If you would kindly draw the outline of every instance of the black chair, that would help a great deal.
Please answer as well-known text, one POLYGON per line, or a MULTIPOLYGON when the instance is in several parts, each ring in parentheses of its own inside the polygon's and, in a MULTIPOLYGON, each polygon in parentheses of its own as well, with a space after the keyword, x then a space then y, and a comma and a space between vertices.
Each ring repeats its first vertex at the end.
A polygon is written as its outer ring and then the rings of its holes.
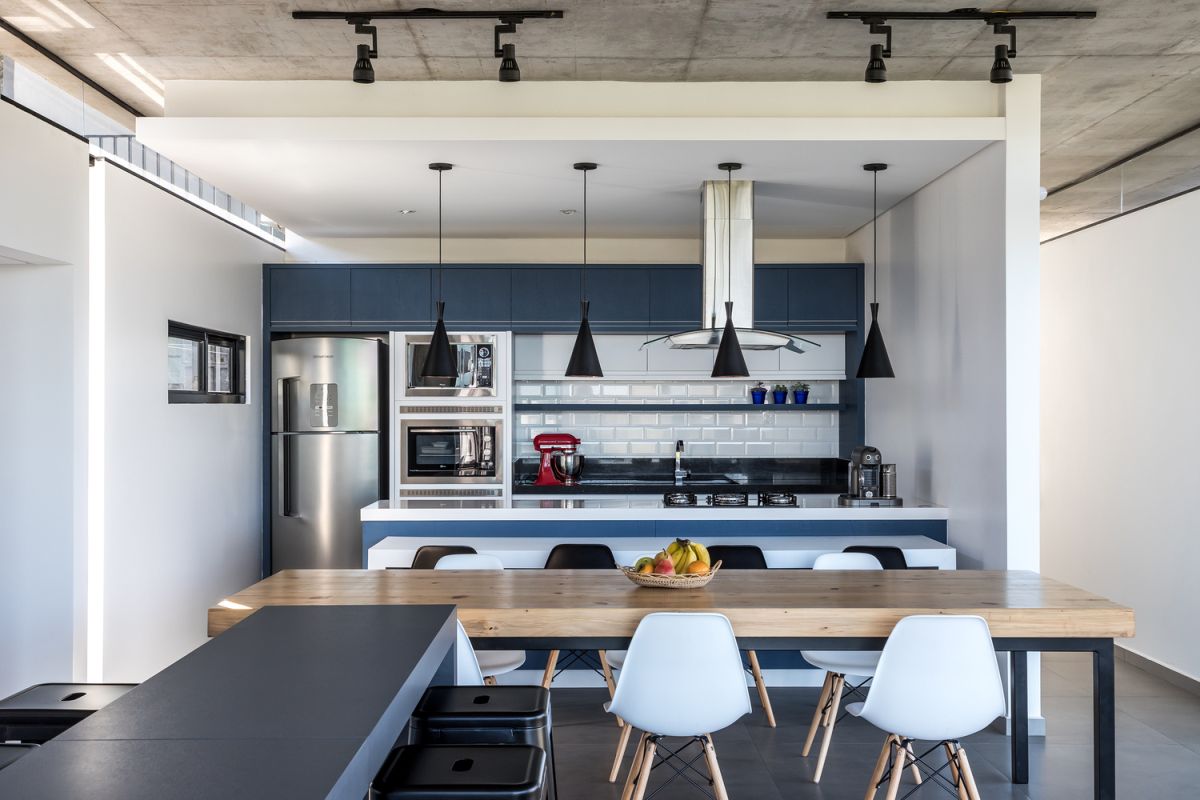
POLYGON ((902 549, 894 546, 881 546, 853 545, 845 548, 842 552, 851 553, 864 553, 876 556, 884 570, 898 570, 909 569, 902 549))
MULTIPOLYGON (((713 564, 721 561, 721 569, 741 570, 746 569, 767 569, 768 567, 763 551, 759 547, 751 545, 715 545, 708 548, 710 559, 713 564)), ((748 670, 753 677, 769 726, 776 728, 776 724, 766 685, 754 650, 746 651, 749 664, 748 670)))
MULTIPOLYGON (((554 546, 547 558, 544 569, 612 570, 616 568, 616 560, 608 545, 587 543, 562 543, 554 546)), ((560 650, 553 650, 549 653, 542 684, 545 688, 549 689, 555 677, 563 670, 577 662, 581 662, 590 669, 600 673, 608 686, 611 696, 615 689, 615 684, 604 651, 598 651, 599 664, 598 668, 590 659, 587 651, 574 650, 568 651, 565 662, 559 666, 560 650)))
POLYGON ((419 547, 414 555, 411 567, 413 569, 427 569, 432 570, 441 558, 448 555, 467 554, 474 554, 478 552, 473 548, 468 546, 454 545, 428 545, 419 547))

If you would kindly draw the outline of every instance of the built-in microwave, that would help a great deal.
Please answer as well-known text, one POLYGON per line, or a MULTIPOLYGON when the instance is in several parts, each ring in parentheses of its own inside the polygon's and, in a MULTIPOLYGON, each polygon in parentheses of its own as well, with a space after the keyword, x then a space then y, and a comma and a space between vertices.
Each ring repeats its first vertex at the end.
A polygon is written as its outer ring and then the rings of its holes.
POLYGON ((503 421, 498 419, 404 419, 400 421, 399 460, 399 484, 501 484, 503 480, 503 421))
POLYGON ((497 360, 497 336, 493 334, 450 334, 448 338, 457 368, 455 377, 423 377, 421 373, 429 351, 431 334, 405 334, 404 339, 405 365, 404 396, 420 398, 443 397, 497 397, 500 378, 497 360))

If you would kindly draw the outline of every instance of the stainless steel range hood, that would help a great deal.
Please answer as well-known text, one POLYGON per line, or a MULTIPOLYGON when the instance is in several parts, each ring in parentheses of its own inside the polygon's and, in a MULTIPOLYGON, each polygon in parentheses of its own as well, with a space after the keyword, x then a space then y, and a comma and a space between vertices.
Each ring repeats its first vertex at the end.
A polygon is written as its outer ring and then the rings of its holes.
POLYGON ((665 340, 672 349, 718 349, 724 322, 724 303, 730 298, 733 302, 733 318, 742 350, 773 350, 784 348, 801 353, 821 345, 802 338, 784 333, 753 328, 754 234, 754 185, 752 181, 709 180, 702 184, 703 228, 703 278, 701 320, 708 327, 649 339, 642 346, 665 340))

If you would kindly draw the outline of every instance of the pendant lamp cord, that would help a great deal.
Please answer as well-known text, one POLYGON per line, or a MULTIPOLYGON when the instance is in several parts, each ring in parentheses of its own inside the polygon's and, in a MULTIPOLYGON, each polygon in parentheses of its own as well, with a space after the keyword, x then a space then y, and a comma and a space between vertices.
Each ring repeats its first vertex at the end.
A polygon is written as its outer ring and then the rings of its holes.
POLYGON ((587 189, 588 169, 583 170, 583 259, 582 282, 582 300, 587 300, 587 268, 588 216, 587 199, 588 193, 587 189))
POLYGON ((443 171, 438 169, 438 255, 439 259, 438 282, 438 301, 442 302, 442 285, 443 271, 441 267, 443 262, 443 236, 442 219, 443 215, 442 198, 442 190, 443 171))
POLYGON ((727 169, 727 262, 726 266, 727 288, 727 301, 731 301, 732 283, 732 168, 727 169))
POLYGON ((878 224, 877 219, 877 193, 878 171, 873 171, 873 218, 872 222, 873 236, 873 302, 877 302, 877 284, 878 262, 877 231, 878 224))

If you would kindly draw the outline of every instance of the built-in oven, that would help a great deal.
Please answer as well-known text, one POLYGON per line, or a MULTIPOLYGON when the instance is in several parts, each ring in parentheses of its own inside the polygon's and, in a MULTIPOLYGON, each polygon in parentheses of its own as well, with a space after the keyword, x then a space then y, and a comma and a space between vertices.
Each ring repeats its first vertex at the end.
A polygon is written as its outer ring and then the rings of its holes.
POLYGON ((496 398, 500 375, 497 362, 497 336, 493 334, 450 334, 448 338, 456 367, 456 375, 452 377, 423 377, 421 373, 429 353, 431 334, 405 334, 404 339, 405 363, 404 396, 412 398, 450 397, 473 397, 496 398))
POLYGON ((482 484, 503 485, 503 421, 499 419, 404 419, 400 421, 399 447, 400 457, 399 484, 482 484))

